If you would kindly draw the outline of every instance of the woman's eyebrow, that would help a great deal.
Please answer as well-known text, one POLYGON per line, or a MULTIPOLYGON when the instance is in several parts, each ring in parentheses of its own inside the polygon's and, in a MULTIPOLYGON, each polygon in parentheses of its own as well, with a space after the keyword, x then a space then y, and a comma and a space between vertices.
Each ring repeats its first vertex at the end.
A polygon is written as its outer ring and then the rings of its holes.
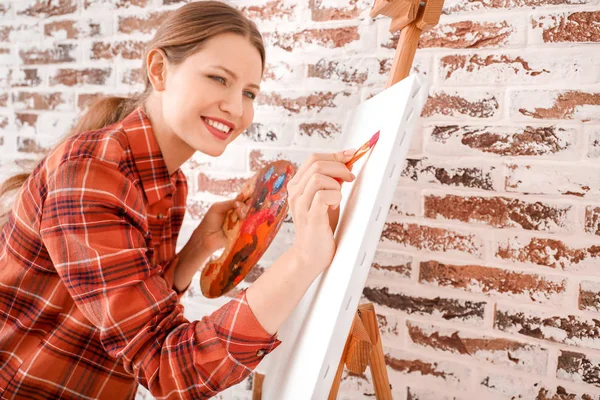
MULTIPOLYGON (((237 80, 238 78, 238 77, 234 72, 223 66, 219 65, 213 65, 212 67, 223 70, 225 72, 232 76, 233 78, 237 80)), ((256 84, 250 84, 247 86, 260 90, 260 86, 256 84)))

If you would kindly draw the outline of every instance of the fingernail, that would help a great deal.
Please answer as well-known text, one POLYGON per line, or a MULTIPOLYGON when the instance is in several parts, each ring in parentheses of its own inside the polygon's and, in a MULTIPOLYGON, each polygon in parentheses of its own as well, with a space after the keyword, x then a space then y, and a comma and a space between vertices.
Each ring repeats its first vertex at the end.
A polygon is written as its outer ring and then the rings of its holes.
POLYGON ((344 156, 352 156, 356 151, 356 149, 348 149, 350 150, 346 150, 343 152, 344 156))

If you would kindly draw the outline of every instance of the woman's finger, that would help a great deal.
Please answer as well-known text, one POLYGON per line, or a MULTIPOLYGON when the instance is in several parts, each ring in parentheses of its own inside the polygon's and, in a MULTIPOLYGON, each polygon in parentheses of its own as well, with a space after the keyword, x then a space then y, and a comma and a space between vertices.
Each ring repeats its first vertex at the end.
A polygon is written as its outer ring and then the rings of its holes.
POLYGON ((331 177, 335 180, 336 178, 342 181, 353 181, 353 175, 346 167, 343 163, 335 161, 318 161, 311 166, 300 180, 297 186, 300 193, 304 192, 310 180, 315 174, 319 174, 331 177))
POLYGON ((303 163, 294 176, 288 183, 292 185, 296 185, 300 182, 301 178, 305 175, 307 170, 316 162, 321 161, 332 161, 343 162, 350 159, 353 154, 354 154, 355 150, 347 150, 342 152, 334 153, 314 153, 303 163))
POLYGON ((308 213, 309 219, 317 219, 324 218, 325 222, 329 223, 329 219, 328 212, 330 207, 334 207, 338 206, 341 202, 342 196, 340 190, 319 190, 314 197, 308 213))
POLYGON ((320 174, 314 174, 310 179, 303 193, 300 197, 298 202, 298 206, 305 215, 308 213, 314 200, 314 198, 319 191, 328 190, 333 190, 340 191, 341 186, 336 180, 328 176, 320 174))

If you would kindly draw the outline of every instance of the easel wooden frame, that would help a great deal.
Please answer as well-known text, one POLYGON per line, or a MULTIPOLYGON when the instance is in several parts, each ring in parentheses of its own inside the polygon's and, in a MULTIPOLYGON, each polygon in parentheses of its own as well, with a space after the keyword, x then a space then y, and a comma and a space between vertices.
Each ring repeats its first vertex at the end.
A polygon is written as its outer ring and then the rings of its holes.
MULTIPOLYGON (((351 371, 357 374, 363 374, 367 366, 370 367, 377 400, 392 400, 392 391, 387 372, 382 344, 375 309, 373 303, 359 304, 334 379, 328 400, 336 400, 345 366, 351 371)), ((389 87, 407 77, 410 73, 421 33, 432 28, 438 24, 443 6, 444 0, 375 0, 370 12, 372 19, 382 14, 391 18, 390 32, 401 31, 390 73, 386 86, 389 87)), ((253 384, 253 400, 262 400, 262 388, 264 375, 255 372, 253 384)))

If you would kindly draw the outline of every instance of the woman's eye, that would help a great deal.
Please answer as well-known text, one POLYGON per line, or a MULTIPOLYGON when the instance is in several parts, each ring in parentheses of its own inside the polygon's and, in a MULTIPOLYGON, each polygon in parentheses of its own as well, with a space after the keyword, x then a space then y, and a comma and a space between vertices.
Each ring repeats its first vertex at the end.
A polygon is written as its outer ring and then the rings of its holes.
POLYGON ((244 94, 246 96, 253 100, 257 97, 256 96, 253 92, 247 91, 245 91, 244 94))
POLYGON ((219 82, 223 84, 227 83, 226 82, 226 79, 222 77, 218 76, 210 76, 210 78, 219 82))

